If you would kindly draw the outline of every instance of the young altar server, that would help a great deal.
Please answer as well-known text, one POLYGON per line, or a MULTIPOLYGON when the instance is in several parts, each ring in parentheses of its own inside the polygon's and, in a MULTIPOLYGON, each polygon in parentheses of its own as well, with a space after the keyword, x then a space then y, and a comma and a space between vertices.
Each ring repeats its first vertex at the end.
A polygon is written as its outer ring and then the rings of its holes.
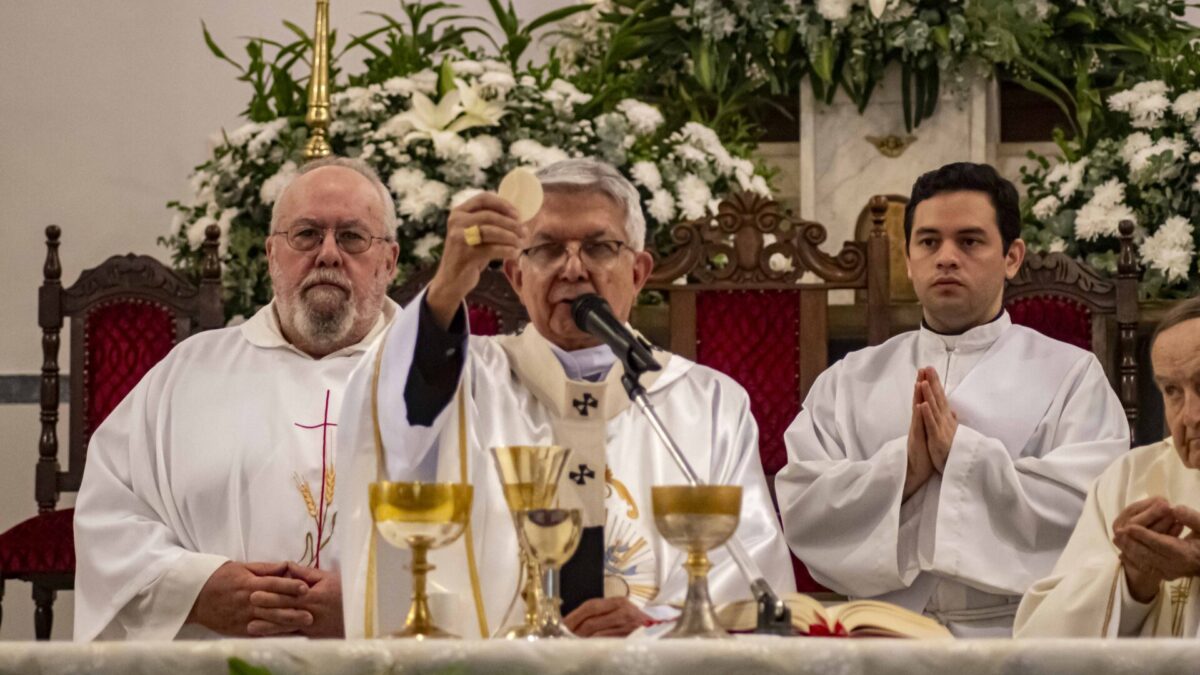
POLYGON ((342 635, 340 584, 330 556, 336 523, 333 432, 346 379, 373 339, 398 311, 386 295, 398 256, 393 198, 371 168, 357 160, 330 158, 305 165, 276 201, 265 252, 276 298, 240 326, 205 332, 184 340, 150 371, 93 434, 75 512, 76 581, 74 638, 78 639, 159 639, 292 634, 331 637, 342 635))
MULTIPOLYGON (((518 585, 518 543, 489 448, 513 444, 562 445, 573 451, 559 488, 560 498, 582 508, 585 529, 581 546, 562 572, 565 625, 579 636, 624 636, 655 618, 675 614, 666 604, 683 602, 685 591, 684 553, 672 547, 655 531, 650 486, 687 483, 641 411, 632 406, 619 380, 624 371, 611 349, 575 327, 570 301, 586 292, 601 295, 623 322, 652 269, 652 258, 644 249, 645 225, 637 190, 612 167, 591 159, 572 159, 546 166, 536 174, 545 195, 540 211, 525 224, 511 204, 493 194, 480 194, 451 212, 441 264, 427 288, 400 315, 390 331, 352 377, 339 432, 342 523, 342 563, 348 636, 385 631, 372 608, 405 592, 410 580, 403 568, 371 562, 372 519, 367 506, 367 483, 377 479, 377 456, 370 408, 376 390, 386 475, 393 480, 460 481, 463 469, 474 489, 472 556, 461 541, 434 555, 431 582, 453 594, 452 610, 442 619, 463 636, 497 631, 518 585), (532 320, 521 335, 495 338, 468 337, 464 300, 491 260, 498 260, 532 320), (372 385, 375 359, 379 359, 378 387, 372 385), (368 588, 379 588, 367 603, 368 588)), ((663 369, 642 376, 651 402, 703 481, 744 488, 738 536, 778 592, 794 589, 792 571, 760 463, 756 425, 744 390, 730 378, 673 354, 653 352, 663 369)), ((717 602, 750 597, 747 582, 724 550, 712 551, 711 593, 717 602)))
POLYGON ((1152 337, 1151 354, 1155 381, 1161 391, 1170 438, 1133 450, 1108 467, 1091 488, 1077 526, 1051 575, 1030 587, 1017 614, 1015 632, 1018 637, 1072 637, 1133 636, 1197 637, 1200 619, 1200 511, 1200 297, 1177 304, 1163 319, 1152 337))
POLYGON ((790 463, 777 475, 776 488, 788 543, 819 583, 846 595, 884 600, 936 617, 960 636, 1009 635, 1021 594, 1052 568, 1079 515, 1088 485, 1111 461, 1129 448, 1126 415, 1093 354, 1013 324, 1002 306, 1005 281, 1017 273, 1026 250, 1019 236, 1018 196, 1014 187, 990 166, 957 162, 923 175, 916 181, 905 214, 906 266, 923 311, 921 328, 849 355, 819 376, 785 437, 790 463))

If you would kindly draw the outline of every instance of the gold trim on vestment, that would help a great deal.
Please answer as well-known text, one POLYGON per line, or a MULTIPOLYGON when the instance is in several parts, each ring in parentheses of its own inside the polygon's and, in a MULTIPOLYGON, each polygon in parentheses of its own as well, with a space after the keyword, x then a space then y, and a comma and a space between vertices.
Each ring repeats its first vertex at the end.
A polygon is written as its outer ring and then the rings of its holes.
POLYGON ((1110 589, 1109 598, 1099 637, 1106 637, 1109 631, 1109 627, 1112 617, 1116 596, 1122 573, 1122 566, 1119 562, 1114 576, 1112 585, 1110 589))
MULTIPOLYGON (((490 635, 482 595, 480 582, 474 554, 473 535, 470 518, 464 532, 469 575, 481 637, 486 640, 490 635)), ((467 442, 465 404, 464 400, 465 378, 464 372, 464 384, 460 385, 457 399, 460 475, 461 481, 464 485, 469 483, 467 465, 467 442)))

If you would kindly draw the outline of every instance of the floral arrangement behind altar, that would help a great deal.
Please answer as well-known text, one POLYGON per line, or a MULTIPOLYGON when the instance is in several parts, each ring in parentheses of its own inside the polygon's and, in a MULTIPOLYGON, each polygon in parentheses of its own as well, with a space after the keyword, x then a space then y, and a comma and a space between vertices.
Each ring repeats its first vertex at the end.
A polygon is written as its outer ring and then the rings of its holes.
POLYGON ((772 96, 796 94, 806 77, 818 100, 830 102, 839 90, 864 110, 891 63, 900 65, 904 121, 909 130, 934 113, 942 89, 964 93, 973 79, 997 73, 1055 101, 1065 109, 1078 88, 1141 68, 1156 42, 1194 30, 1180 19, 1187 3, 1173 0, 736 0, 599 0, 591 11, 571 18, 574 48, 569 55, 598 89, 613 89, 677 101, 694 118, 706 121, 727 138, 754 138, 745 117, 761 118, 772 96))
POLYGON ((1120 220, 1134 220, 1143 268, 1142 294, 1147 297, 1182 297, 1200 291, 1200 271, 1196 259, 1200 219, 1200 90, 1194 73, 1200 72, 1200 46, 1192 45, 1168 60, 1164 79, 1148 80, 1115 91, 1107 97, 1109 127, 1103 136, 1089 144, 1077 139, 1061 143, 1064 161, 1033 155, 1039 164, 1021 176, 1028 193, 1023 205, 1026 226, 1023 236, 1034 251, 1061 251, 1085 259, 1099 269, 1116 272, 1117 230, 1120 220))
MULTIPOLYGON (((513 36, 522 30, 514 14, 497 5, 496 12, 509 41, 490 59, 462 44, 462 32, 429 15, 443 6, 405 6, 408 24, 380 14, 386 25, 352 41, 350 47, 369 51, 365 73, 347 76, 339 70, 331 72, 332 118, 329 138, 335 154, 362 158, 375 167, 395 197, 400 222, 401 272, 438 259, 448 210, 483 189, 492 189, 511 168, 519 165, 540 167, 566 157, 595 156, 613 164, 630 178, 642 193, 650 236, 666 242, 666 224, 715 214, 720 195, 739 189, 771 194, 765 176, 744 154, 726 147, 711 127, 679 119, 670 125, 658 108, 629 97, 600 105, 563 75, 554 53, 546 65, 515 67, 513 36)), ((263 243, 269 228, 271 206, 290 177, 295 174, 307 132, 303 124, 303 81, 289 72, 309 43, 301 28, 289 25, 302 38, 291 46, 251 39, 247 51, 251 61, 244 66, 227 56, 205 32, 213 54, 236 65, 256 90, 246 113, 253 121, 214 139, 211 157, 192 173, 190 198, 171 204, 180 213, 164 243, 172 249, 177 267, 195 268, 205 227, 214 223, 220 226, 229 315, 247 315, 269 300, 270 292, 263 243)))

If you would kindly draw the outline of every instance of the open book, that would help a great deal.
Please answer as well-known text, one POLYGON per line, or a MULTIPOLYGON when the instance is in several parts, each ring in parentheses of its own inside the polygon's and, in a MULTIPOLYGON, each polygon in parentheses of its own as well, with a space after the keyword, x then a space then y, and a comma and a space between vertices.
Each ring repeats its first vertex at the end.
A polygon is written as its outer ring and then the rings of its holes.
MULTIPOLYGON (((951 633, 935 620, 915 613, 893 604, 870 600, 859 600, 828 607, 809 596, 801 594, 786 594, 783 600, 792 612, 792 622, 798 633, 815 636, 896 637, 928 639, 951 638, 951 633)), ((728 631, 752 631, 756 627, 757 609, 754 600, 743 600, 718 607, 716 611, 718 619, 728 631)))

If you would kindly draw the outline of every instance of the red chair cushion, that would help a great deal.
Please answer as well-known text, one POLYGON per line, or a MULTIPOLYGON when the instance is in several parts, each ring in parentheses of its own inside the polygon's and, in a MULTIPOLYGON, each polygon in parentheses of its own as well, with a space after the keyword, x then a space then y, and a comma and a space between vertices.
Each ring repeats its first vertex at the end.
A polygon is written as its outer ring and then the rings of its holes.
POLYGON ((0 570, 6 578, 33 573, 73 573, 75 568, 75 556, 73 536, 73 521, 74 509, 63 509, 35 516, 20 523, 0 535, 0 570))
POLYGON ((729 375, 745 388, 750 398, 751 410, 759 426, 760 454, 765 474, 773 475, 787 463, 783 434, 800 411, 799 382, 799 306, 797 293, 790 291, 710 291, 698 293, 696 313, 697 361, 729 375))
POLYGON ((85 322, 84 411, 84 442, 149 370, 169 352, 176 342, 175 325, 171 312, 161 305, 135 300, 122 300, 99 305, 88 313, 85 322))
POLYGON ((1066 298, 1038 297, 1025 297, 1010 301, 1006 306, 1013 323, 1031 328, 1047 336, 1090 351, 1092 347, 1092 318, 1090 310, 1084 305, 1066 298))
POLYGON ((494 310, 487 306, 468 303, 468 315, 471 334, 479 336, 492 336, 501 334, 502 325, 500 315, 494 310))

